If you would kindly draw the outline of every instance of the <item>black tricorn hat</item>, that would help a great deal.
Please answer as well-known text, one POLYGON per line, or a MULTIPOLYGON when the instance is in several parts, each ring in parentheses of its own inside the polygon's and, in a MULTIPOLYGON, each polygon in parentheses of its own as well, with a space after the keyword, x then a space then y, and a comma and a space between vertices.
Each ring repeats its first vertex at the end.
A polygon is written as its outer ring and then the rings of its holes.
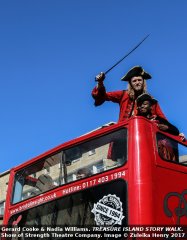
POLYGON ((144 101, 150 101, 152 106, 153 104, 157 103, 157 100, 153 98, 147 93, 144 93, 139 96, 138 97, 136 100, 138 105, 144 101))
POLYGON ((128 71, 126 75, 125 75, 120 79, 123 81, 130 81, 132 77, 138 76, 142 76, 143 79, 148 80, 146 79, 150 79, 152 78, 150 74, 144 71, 144 69, 140 66, 134 66, 133 68, 128 71))

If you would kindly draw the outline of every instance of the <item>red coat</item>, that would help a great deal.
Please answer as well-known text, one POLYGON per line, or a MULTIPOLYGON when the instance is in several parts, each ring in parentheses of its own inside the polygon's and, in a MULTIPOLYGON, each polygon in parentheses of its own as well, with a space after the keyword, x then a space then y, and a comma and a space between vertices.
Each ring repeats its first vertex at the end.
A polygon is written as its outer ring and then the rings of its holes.
MULTIPOLYGON (((99 106, 100 105, 106 101, 111 101, 115 103, 118 103, 120 107, 119 120, 118 119, 119 122, 127 119, 134 115, 136 115, 136 105, 135 100, 131 99, 128 94, 127 90, 123 90, 111 92, 106 92, 104 85, 103 87, 98 88, 96 87, 94 88, 92 92, 92 96, 95 100, 95 106, 99 106)), ((152 114, 160 117, 166 119, 166 118, 161 109, 158 103, 157 103, 152 106, 152 114)))

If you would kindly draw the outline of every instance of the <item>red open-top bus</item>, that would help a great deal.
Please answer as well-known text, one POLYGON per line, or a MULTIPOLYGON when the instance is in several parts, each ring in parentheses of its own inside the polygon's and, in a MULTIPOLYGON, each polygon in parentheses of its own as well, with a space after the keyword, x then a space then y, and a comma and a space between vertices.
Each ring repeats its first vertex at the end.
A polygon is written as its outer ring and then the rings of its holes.
MULTIPOLYGON (((11 170, 5 209, 4 222, 2 237, 8 238, 12 236, 5 233, 13 228, 13 232, 17 231, 18 239, 23 239, 24 232, 30 231, 37 240, 41 238, 41 226, 48 226, 46 238, 55 239, 65 239, 73 237, 63 232, 62 227, 72 231, 75 238, 84 239, 85 235, 76 235, 88 226, 92 226, 93 233, 90 237, 100 238, 101 233, 104 239, 112 239, 107 230, 112 229, 114 234, 115 230, 121 230, 117 239, 143 237, 147 235, 134 235, 132 226, 140 226, 135 228, 136 231, 158 231, 158 235, 147 237, 162 237, 165 230, 164 226, 183 226, 187 224, 187 141, 182 141, 179 137, 160 131, 155 123, 142 117, 134 117, 125 122, 102 128, 63 144, 11 170), (50 231, 58 231, 58 236, 50 231)), ((171 237, 185 237, 184 230, 171 228, 177 234, 171 237)), ((33 238, 33 235, 25 235, 29 238, 33 238)))

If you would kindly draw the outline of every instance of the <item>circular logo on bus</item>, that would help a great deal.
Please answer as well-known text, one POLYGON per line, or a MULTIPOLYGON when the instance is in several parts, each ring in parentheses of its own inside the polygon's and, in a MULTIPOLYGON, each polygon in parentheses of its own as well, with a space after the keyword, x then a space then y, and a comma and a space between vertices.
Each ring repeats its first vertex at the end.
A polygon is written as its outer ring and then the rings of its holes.
POLYGON ((95 217, 96 224, 99 225, 109 225, 111 226, 117 224, 121 225, 122 223, 122 219, 124 218, 123 213, 122 203, 120 200, 120 198, 115 195, 114 195, 108 194, 110 195, 105 196, 96 203, 93 208, 91 212, 94 213, 95 217))

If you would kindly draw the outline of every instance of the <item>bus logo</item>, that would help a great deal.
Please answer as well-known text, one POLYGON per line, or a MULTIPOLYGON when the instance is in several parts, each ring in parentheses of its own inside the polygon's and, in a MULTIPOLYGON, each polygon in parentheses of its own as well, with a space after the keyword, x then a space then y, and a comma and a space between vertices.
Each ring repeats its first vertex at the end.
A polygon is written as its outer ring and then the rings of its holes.
POLYGON ((96 203, 93 208, 91 212, 94 213, 95 217, 95 221, 97 225, 108 225, 112 226, 116 224, 122 225, 122 219, 124 218, 123 213, 122 203, 120 200, 120 198, 115 195, 108 194, 110 195, 105 196, 96 203))
POLYGON ((180 218, 184 216, 186 216, 187 218, 187 201, 185 197, 186 194, 187 196, 187 189, 185 189, 181 194, 177 192, 171 192, 166 195, 164 201, 164 211, 167 216, 171 218, 174 214, 175 216, 176 214, 177 220, 176 224, 180 224, 180 218), (169 199, 174 199, 178 199, 178 207, 177 205, 173 212, 172 214, 172 210, 169 207, 169 199))

